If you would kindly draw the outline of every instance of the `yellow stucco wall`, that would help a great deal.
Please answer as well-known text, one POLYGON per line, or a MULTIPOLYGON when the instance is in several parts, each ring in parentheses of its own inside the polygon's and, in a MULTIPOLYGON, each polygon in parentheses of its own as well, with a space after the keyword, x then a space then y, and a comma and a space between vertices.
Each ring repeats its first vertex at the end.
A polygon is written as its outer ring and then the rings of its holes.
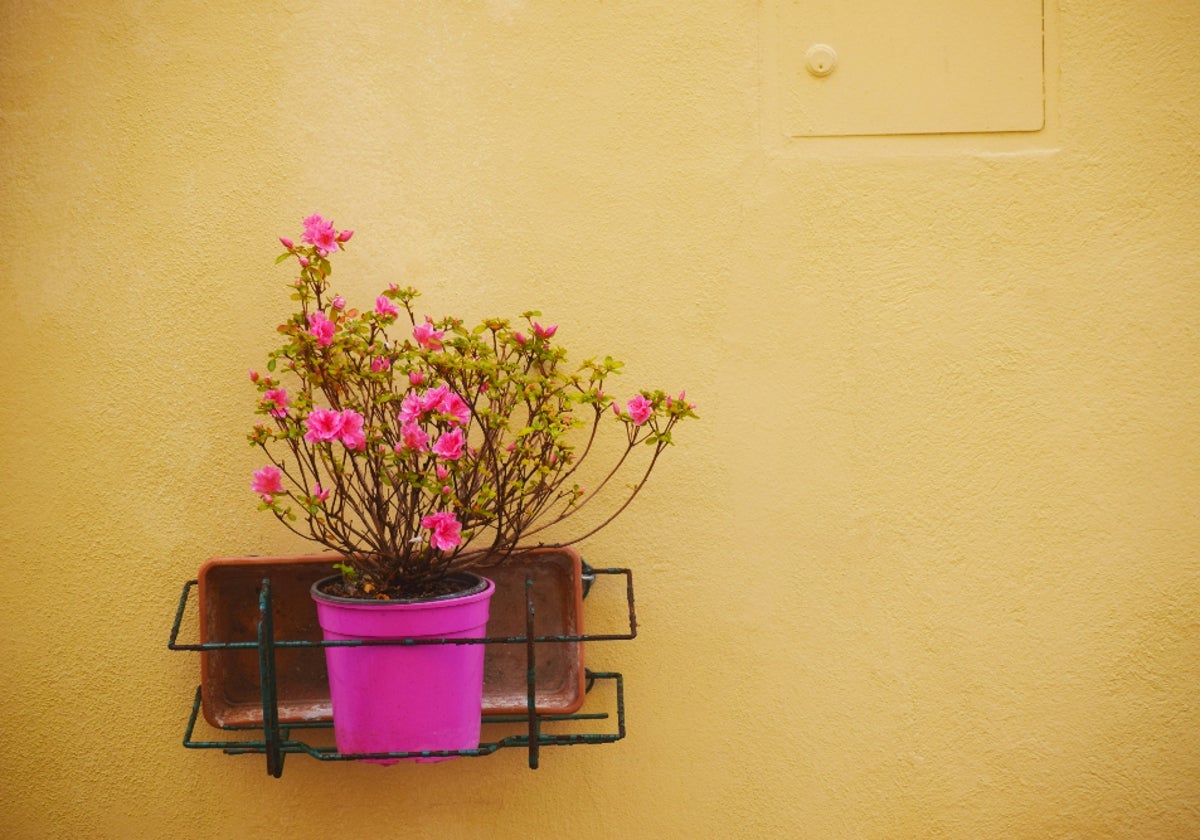
POLYGON ((0 279, 4 400, 0 400, 0 837, 1200 838, 1200 510, 1200 336, 1200 6, 1190 1, 1049 3, 1046 130, 1030 135, 786 140, 779 131, 779 52, 770 3, 438 3, 6 2, 0 6, 0 279), (474 317, 541 307, 577 355, 614 351, 628 362, 626 382, 686 388, 703 413, 627 517, 582 548, 592 563, 635 566, 643 633, 635 643, 592 649, 592 663, 626 673, 630 737, 617 745, 550 750, 532 773, 518 751, 430 767, 329 765, 294 756, 280 781, 266 777, 261 759, 184 751, 179 744, 198 664, 164 645, 178 589, 206 557, 304 548, 255 507, 246 485, 256 457, 242 440, 254 397, 244 373, 260 363, 284 308, 273 240, 314 209, 359 232, 338 269, 348 293, 364 298, 393 279, 418 284, 438 310, 474 317))

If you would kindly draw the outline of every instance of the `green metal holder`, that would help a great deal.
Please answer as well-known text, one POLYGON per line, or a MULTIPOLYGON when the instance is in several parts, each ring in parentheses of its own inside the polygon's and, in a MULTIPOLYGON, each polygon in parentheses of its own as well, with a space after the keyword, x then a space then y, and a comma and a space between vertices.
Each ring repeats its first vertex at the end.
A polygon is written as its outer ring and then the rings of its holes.
POLYGON ((536 635, 532 577, 526 579, 526 627, 524 636, 465 638, 312 641, 291 639, 275 640, 270 578, 264 578, 260 589, 257 641, 233 642, 178 643, 178 638, 191 591, 199 582, 193 579, 184 584, 168 643, 169 650, 183 651, 258 650, 263 719, 260 726, 223 726, 225 731, 262 733, 262 740, 195 740, 195 729, 202 703, 201 686, 197 686, 182 745, 191 749, 221 749, 228 755, 265 754, 268 774, 279 779, 287 754, 305 754, 322 761, 337 761, 488 756, 504 748, 519 747, 527 749, 529 769, 538 769, 541 747, 609 743, 623 739, 626 734, 623 676, 619 673, 584 671, 588 693, 598 681, 614 683, 617 732, 559 734, 543 732, 543 723, 610 720, 610 713, 538 714, 535 701, 537 680, 535 661, 536 644, 632 640, 636 637, 637 627, 631 570, 623 568, 594 569, 583 564, 585 598, 597 576, 624 576, 629 622, 628 632, 615 634, 536 635), (277 697, 276 649, 283 648, 438 645, 443 644, 523 644, 526 648, 527 678, 527 715, 483 717, 483 724, 526 724, 527 732, 480 743, 475 750, 346 754, 325 746, 314 746, 292 735, 294 730, 316 730, 332 728, 332 722, 280 724, 277 697))

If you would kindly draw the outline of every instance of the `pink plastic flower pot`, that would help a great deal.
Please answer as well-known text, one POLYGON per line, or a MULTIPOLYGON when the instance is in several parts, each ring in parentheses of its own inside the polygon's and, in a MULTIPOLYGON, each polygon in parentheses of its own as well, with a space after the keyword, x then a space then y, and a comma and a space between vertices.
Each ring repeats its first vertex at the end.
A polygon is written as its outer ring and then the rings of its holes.
MULTIPOLYGON (((479 747, 485 645, 448 643, 420 645, 336 646, 325 649, 337 749, 343 754, 473 750, 479 747)), ((330 577, 314 584, 311 591, 326 640, 378 640, 478 638, 486 636, 490 600, 495 587, 491 580, 462 572, 473 586, 463 593, 424 601, 367 601, 329 596, 319 589, 330 577)), ((438 761, 444 757, 421 757, 417 761, 438 761)), ((396 759, 377 760, 377 764, 392 764, 396 759)))

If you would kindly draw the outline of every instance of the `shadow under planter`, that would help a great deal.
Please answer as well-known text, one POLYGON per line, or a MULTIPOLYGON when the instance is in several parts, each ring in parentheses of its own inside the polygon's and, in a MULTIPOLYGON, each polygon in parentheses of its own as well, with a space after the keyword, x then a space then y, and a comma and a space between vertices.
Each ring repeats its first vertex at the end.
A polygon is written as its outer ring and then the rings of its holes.
MULTIPOLYGON (((256 642, 260 589, 263 578, 271 579, 275 640, 321 641, 322 635, 309 591, 313 583, 334 573, 335 554, 262 557, 215 558, 202 565, 198 577, 201 643, 256 642)), ((536 636, 582 635, 582 564, 578 553, 569 548, 538 548, 513 556, 502 564, 474 569, 495 583, 487 632, 489 638, 523 637, 527 626, 526 579, 532 579, 536 636)), ((262 725, 262 704, 258 651, 250 649, 207 651, 201 653, 201 686, 204 717, 215 727, 262 725)), ((332 715, 324 652, 320 647, 276 648, 276 671, 279 723, 286 724, 332 720, 332 715)), ((580 642, 546 642, 535 645, 535 703, 538 714, 572 714, 583 705, 585 674, 582 646, 580 642)), ((486 644, 483 715, 527 714, 527 648, 525 644, 486 644)))

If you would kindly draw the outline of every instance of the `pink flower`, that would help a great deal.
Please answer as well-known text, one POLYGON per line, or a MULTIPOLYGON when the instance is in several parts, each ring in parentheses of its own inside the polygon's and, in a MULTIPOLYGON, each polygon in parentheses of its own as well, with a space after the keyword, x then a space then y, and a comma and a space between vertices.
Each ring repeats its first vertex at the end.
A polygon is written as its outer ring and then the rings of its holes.
POLYGON ((347 409, 340 412, 341 421, 339 436, 344 446, 348 449, 358 451, 365 449, 365 435, 363 430, 364 420, 363 416, 353 409, 347 409))
POLYGON ((470 407, 460 396, 452 392, 447 392, 440 401, 436 410, 443 414, 449 415, 451 423, 459 425, 466 425, 470 420, 471 414, 470 407))
POLYGON ((653 413, 653 409, 649 400, 642 394, 638 394, 628 401, 626 408, 635 425, 640 425, 646 422, 650 418, 653 413))
POLYGON ((439 410, 443 400, 449 392, 448 386, 444 384, 426 390, 420 400, 420 407, 423 412, 435 411, 439 410))
POLYGON ((456 428, 442 434, 434 445, 432 451, 439 456, 448 460, 458 460, 462 455, 464 441, 461 428, 456 428))
POLYGON ((317 213, 303 220, 304 228, 303 241, 315 246, 321 251, 326 253, 339 250, 337 237, 339 233, 334 229, 332 221, 326 221, 317 213))
POLYGON ((268 408, 268 412, 271 416, 282 418, 287 416, 287 410, 289 402, 286 389, 270 389, 264 392, 263 401, 263 405, 268 408))
POLYGON ((323 503, 326 499, 327 500, 330 494, 330 490, 322 488, 321 483, 315 483, 313 490, 313 499, 317 502, 323 503))
POLYGON ((373 357, 370 365, 371 371, 377 373, 387 370, 391 365, 390 359, 383 357, 373 357))
POLYGON ((415 386, 419 386, 424 383, 425 379, 424 373, 420 371, 411 371, 408 376, 411 385, 415 386))
POLYGON ((335 324, 331 321, 319 310, 310 314, 308 317, 309 328, 308 333, 316 338, 319 344, 323 346, 329 346, 332 342, 335 329, 335 324))
POLYGON ((382 317, 389 318, 394 318, 399 315, 399 308, 394 304, 385 296, 377 296, 375 304, 375 312, 382 317))
POLYGON ((438 330, 434 328, 432 321, 427 315, 425 323, 418 325, 414 328, 413 334, 419 345, 427 349, 434 350, 438 350, 442 348, 442 340, 444 336, 444 330, 438 330))
POLYGON ((552 325, 548 327, 543 327, 537 322, 532 322, 532 328, 536 336, 544 340, 551 338, 557 331, 557 325, 552 325))
POLYGON ((341 412, 337 412, 329 409, 314 409, 305 420, 307 431, 305 435, 305 440, 311 443, 333 440, 338 438, 342 431, 343 416, 341 412))
POLYGON ((282 473, 278 468, 272 465, 267 465, 254 472, 251 487, 252 491, 260 495, 265 502, 272 502, 274 495, 284 492, 282 484, 282 473))
POLYGON ((409 391, 402 400, 401 409, 398 415, 398 420, 403 424, 411 423, 420 419, 423 410, 421 398, 414 391, 409 391))
POLYGON ((448 386, 444 384, 425 391, 420 400, 420 412, 435 412, 442 414, 449 415, 451 423, 461 425, 468 423, 471 415, 470 409, 466 402, 458 395, 450 391, 448 386))
POLYGON ((404 449, 420 452, 428 451, 428 434, 418 425, 414 422, 409 422, 401 426, 401 439, 400 446, 404 449))
POLYGON ((421 527, 431 531, 430 543, 435 550, 450 550, 461 545, 461 524, 452 512, 440 512, 423 517, 421 521, 421 527))

